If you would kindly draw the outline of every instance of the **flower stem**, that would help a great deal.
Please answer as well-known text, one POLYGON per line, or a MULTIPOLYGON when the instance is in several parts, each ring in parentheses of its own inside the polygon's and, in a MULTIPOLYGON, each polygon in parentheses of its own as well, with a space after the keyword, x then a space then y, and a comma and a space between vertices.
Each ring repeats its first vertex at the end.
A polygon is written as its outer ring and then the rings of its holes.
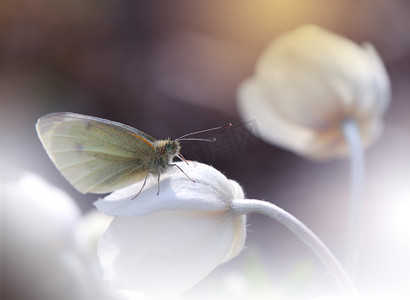
POLYGON ((359 129, 355 120, 348 119, 342 125, 343 133, 349 148, 350 158, 350 195, 347 230, 346 257, 346 267, 353 279, 356 277, 358 265, 360 257, 360 252, 363 228, 361 220, 363 213, 363 204, 365 169, 363 148, 359 129))
POLYGON ((239 199, 233 201, 231 205, 233 212, 238 214, 259 213, 266 215, 274 219, 284 225, 299 237, 304 243, 308 245, 334 277, 343 291, 348 297, 359 298, 357 291, 346 272, 331 252, 324 244, 311 230, 295 217, 284 210, 271 203, 264 201, 251 199, 239 199))

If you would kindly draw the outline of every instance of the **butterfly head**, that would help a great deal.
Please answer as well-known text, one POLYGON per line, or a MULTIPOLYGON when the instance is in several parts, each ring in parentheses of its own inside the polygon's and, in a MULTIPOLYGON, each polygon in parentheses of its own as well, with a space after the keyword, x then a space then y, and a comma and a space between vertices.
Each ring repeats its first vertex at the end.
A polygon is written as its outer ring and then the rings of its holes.
POLYGON ((173 158, 173 157, 178 155, 181 148, 180 144, 179 142, 174 140, 167 139, 165 140, 159 140, 154 143, 156 150, 157 155, 161 156, 165 156, 169 158, 173 158))
POLYGON ((166 153, 170 156, 174 156, 178 155, 181 148, 181 147, 178 141, 172 140, 167 140, 165 144, 165 149, 166 153))

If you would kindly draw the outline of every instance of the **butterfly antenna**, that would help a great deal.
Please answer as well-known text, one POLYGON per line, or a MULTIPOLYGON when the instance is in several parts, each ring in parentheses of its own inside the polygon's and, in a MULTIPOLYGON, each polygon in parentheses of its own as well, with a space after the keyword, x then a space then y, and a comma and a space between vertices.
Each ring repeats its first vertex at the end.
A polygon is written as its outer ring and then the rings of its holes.
MULTIPOLYGON (((174 139, 177 141, 182 139, 186 140, 188 140, 184 138, 190 136, 197 134, 206 132, 218 130, 232 126, 232 123, 227 123, 227 124, 220 126, 208 129, 197 131, 190 133, 184 135, 179 137, 180 138, 174 139)), ((200 139, 203 140, 208 140, 206 139, 200 139)))
POLYGON ((177 139, 180 141, 198 141, 211 142, 215 142, 216 140, 216 138, 208 138, 210 139, 204 138, 183 138, 181 139, 177 139))

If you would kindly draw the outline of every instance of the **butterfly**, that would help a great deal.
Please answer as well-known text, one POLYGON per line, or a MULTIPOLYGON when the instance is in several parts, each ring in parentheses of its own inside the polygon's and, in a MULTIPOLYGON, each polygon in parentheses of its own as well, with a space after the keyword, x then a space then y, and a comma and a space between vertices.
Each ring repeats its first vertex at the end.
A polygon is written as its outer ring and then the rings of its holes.
POLYGON ((179 166, 173 163, 174 156, 186 161, 180 153, 181 148, 180 140, 193 140, 214 141, 214 139, 185 138, 191 135, 232 126, 231 123, 221 126, 184 135, 174 140, 168 139, 158 140, 139 130, 124 124, 96 117, 66 112, 58 112, 45 115, 38 119, 36 126, 37 133, 41 142, 49 157, 64 177, 81 193, 107 193, 128 186, 144 179, 141 189, 134 198, 138 196, 144 187, 149 174, 157 175, 158 179, 158 195, 160 175, 170 167, 175 166, 194 182, 179 166))

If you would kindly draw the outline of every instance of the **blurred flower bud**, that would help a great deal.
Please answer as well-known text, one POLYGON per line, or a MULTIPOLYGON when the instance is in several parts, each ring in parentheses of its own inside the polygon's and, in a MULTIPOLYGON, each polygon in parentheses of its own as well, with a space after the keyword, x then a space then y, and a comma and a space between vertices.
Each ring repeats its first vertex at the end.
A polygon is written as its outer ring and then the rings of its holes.
POLYGON ((382 130, 382 118, 388 107, 390 100, 390 82, 382 61, 372 46, 367 43, 360 46, 349 40, 313 25, 305 25, 281 36, 268 46, 261 56, 256 67, 255 74, 240 86, 238 94, 238 103, 241 116, 244 120, 256 119, 262 138, 266 141, 314 159, 326 159, 345 155, 348 151, 341 127, 342 123, 349 119, 357 122, 364 146, 368 145, 376 139, 382 130))

